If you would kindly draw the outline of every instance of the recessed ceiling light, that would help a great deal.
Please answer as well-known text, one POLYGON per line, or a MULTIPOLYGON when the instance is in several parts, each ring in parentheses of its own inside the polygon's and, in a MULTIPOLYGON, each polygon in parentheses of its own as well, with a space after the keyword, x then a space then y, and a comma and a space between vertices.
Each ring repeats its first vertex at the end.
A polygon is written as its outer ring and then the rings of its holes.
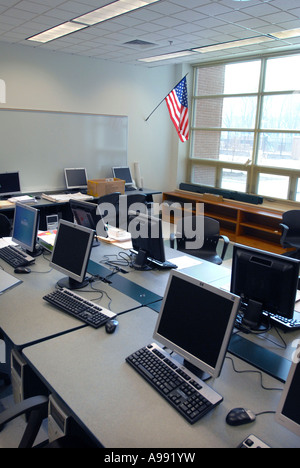
POLYGON ((228 49, 237 47, 241 47, 250 45, 257 44, 273 40, 271 37, 263 36, 258 36, 260 37, 255 37, 253 38, 234 41, 218 44, 210 46, 206 46, 198 48, 192 49, 194 51, 202 53, 206 53, 211 52, 228 49))
POLYGON ((82 24, 78 24, 71 22, 67 22, 48 30, 27 39, 33 41, 44 43, 51 41, 59 37, 61 37, 69 34, 76 31, 86 28, 87 26, 82 24))
POLYGON ((129 12, 143 7, 161 0, 119 0, 112 3, 83 15, 82 15, 72 20, 75 22, 83 23, 87 25, 93 25, 106 20, 129 12))
POLYGON ((130 11, 132 11, 156 2, 161 0, 117 0, 110 4, 81 16, 36 35, 29 38, 27 40, 45 43, 66 35, 84 28, 121 15, 130 11))
POLYGON ((271 33, 271 35, 279 39, 284 39, 296 37, 300 36, 300 28, 298 28, 296 29, 286 30, 277 32, 275 33, 271 33))
POLYGON ((166 54, 162 55, 154 56, 146 58, 140 59, 138 61, 146 62, 151 63, 149 62, 154 62, 162 60, 166 60, 174 58, 186 56, 194 54, 194 52, 190 50, 185 50, 187 51, 183 51, 166 54))

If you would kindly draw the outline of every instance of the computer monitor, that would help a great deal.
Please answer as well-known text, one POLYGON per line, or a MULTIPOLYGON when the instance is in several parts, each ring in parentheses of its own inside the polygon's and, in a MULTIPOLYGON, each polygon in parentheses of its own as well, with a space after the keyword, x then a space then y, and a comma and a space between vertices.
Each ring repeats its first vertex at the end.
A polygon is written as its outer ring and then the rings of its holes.
POLYGON ((114 178, 118 178, 125 181, 125 187, 128 186, 132 186, 133 184, 133 179, 132 177, 130 168, 127 166, 123 166, 121 167, 113 167, 112 170, 113 176, 114 178))
POLYGON ((8 172, 6 173, 1 173, 0 176, 0 197, 3 197, 19 193, 21 192, 21 190, 19 172, 8 172))
MULTIPOLYGON (((98 208, 98 204, 91 203, 84 201, 72 200, 71 198, 70 203, 70 207, 74 217, 75 222, 79 225, 84 226, 95 231, 96 234, 96 231, 97 224, 101 217, 97 212, 98 208)), ((93 246, 99 246, 96 236, 93 243, 93 246)))
POLYGON ((94 231, 88 228, 64 220, 60 220, 56 237, 53 249, 52 257, 50 262, 50 266, 67 276, 58 281, 58 286, 70 289, 79 289, 84 287, 88 284, 88 280, 86 278, 86 272, 90 255, 94 235, 94 231))
POLYGON ((133 262, 133 267, 137 269, 149 269, 154 267, 158 267, 166 261, 163 235, 162 230, 162 222, 160 218, 141 213, 137 214, 129 213, 128 222, 128 231, 131 235, 133 249, 133 253, 137 256, 133 262))
POLYGON ((233 248, 231 286, 231 292, 241 297, 244 308, 243 324, 251 330, 259 330, 264 317, 271 313, 277 315, 287 318, 292 318, 294 313, 295 300, 297 291, 299 272, 299 260, 290 257, 268 252, 243 245, 235 244, 233 248))
POLYGON ((240 298, 233 294, 202 282, 177 270, 171 270, 167 286, 153 336, 158 342, 183 358, 185 367, 189 368, 203 380, 207 379, 205 373, 214 378, 218 377, 220 374, 240 303, 240 298))
POLYGON ((76 189, 87 189, 87 173, 85 168, 65 168, 64 170, 67 189, 71 190, 76 189))
POLYGON ((282 425, 299 436, 300 436, 300 409, 299 400, 300 378, 300 367, 299 358, 294 362, 292 362, 289 374, 282 393, 279 405, 276 412, 275 420, 282 425))
POLYGON ((12 241, 20 245, 29 255, 34 256, 40 255, 42 250, 41 246, 37 242, 37 236, 39 225, 40 214, 38 209, 25 204, 19 203, 15 203, 15 209, 12 234, 12 241))

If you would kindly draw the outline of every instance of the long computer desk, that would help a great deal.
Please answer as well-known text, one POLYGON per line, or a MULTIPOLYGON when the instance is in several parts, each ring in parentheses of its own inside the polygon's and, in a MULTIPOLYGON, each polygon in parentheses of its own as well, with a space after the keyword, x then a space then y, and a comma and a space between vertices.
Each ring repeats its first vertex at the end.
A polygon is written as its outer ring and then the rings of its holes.
MULTIPOLYGON (((14 269, 0 259, 0 266, 8 273, 19 279, 23 282, 0 296, 0 328, 5 337, 6 347, 6 363, 1 366, 5 371, 11 360, 9 359, 11 348, 21 349, 31 344, 46 340, 61 334, 68 333, 87 325, 51 306, 43 300, 43 296, 55 289, 56 283, 63 275, 49 267, 50 256, 47 257, 37 257, 35 263, 30 266, 31 273, 19 275, 14 273, 14 269)), ((114 312, 121 313, 141 306, 141 303, 134 300, 113 288, 108 284, 97 280, 93 285, 80 292, 85 298, 91 300, 99 298, 101 294, 98 290, 105 291, 101 302, 104 307, 109 307, 109 297, 113 296, 114 312)))
MULTIPOLYGON (((21 195, 28 195, 32 196, 32 202, 30 205, 40 210, 40 230, 47 230, 47 224, 46 217, 47 215, 58 214, 60 218, 71 221, 73 221, 73 217, 68 200, 64 202, 51 201, 43 198, 43 192, 36 192, 32 193, 25 193, 21 195)), ((146 195, 146 200, 149 202, 153 201, 153 196, 161 194, 161 191, 149 188, 145 188, 142 190, 134 190, 126 191, 122 196, 138 194, 142 193, 146 195)), ((0 212, 12 219, 14 215, 14 204, 10 203, 9 204, 4 200, 0 200, 0 212)), ((47 191, 46 195, 53 195, 57 194, 57 191, 47 191)), ((68 193, 68 190, 62 189, 59 193, 68 193)), ((97 203, 100 198, 94 198, 93 202, 97 203)))
MULTIPOLYGON (((65 403, 76 420, 90 435, 107 448, 179 448, 222 447, 235 447, 252 432, 273 447, 300 447, 300 439, 274 422, 274 414, 259 415, 255 422, 247 426, 233 427, 226 424, 225 419, 228 412, 235 407, 246 407, 255 412, 276 410, 281 392, 264 390, 260 387, 259 376, 255 374, 238 374, 234 372, 231 361, 226 358, 221 377, 210 384, 223 396, 224 400, 220 405, 194 425, 190 425, 125 362, 126 356, 152 341, 152 336, 157 316, 156 312, 146 307, 142 307, 119 317, 119 327, 113 335, 107 335, 104 329, 96 330, 85 328, 24 349, 24 356, 50 389, 65 403)), ((264 374, 263 380, 265 386, 281 388, 278 382, 264 374)), ((238 370, 254 369, 235 359, 235 364, 238 370)))
MULTIPOLYGON (((34 273, 48 270, 47 260, 39 256, 30 275, 22 275, 23 284, 1 295, 0 327, 9 343, 22 351, 23 356, 49 389, 61 399, 79 424, 97 441, 107 447, 163 447, 168 448, 191 447, 234 447, 252 432, 273 447, 300 447, 300 439, 275 423, 273 414, 262 415, 251 425, 234 428, 225 424, 226 413, 234 407, 242 406, 257 412, 276 409, 281 392, 263 390, 260 385, 259 376, 253 373, 241 374, 234 372, 230 358, 226 359, 221 376, 211 384, 224 398, 222 404, 192 427, 146 383, 124 360, 128 355, 151 342, 157 315, 155 304, 159 304, 169 277, 169 271, 154 271, 142 272, 129 269, 129 273, 117 273, 110 277, 111 283, 97 283, 100 289, 106 289, 112 299, 111 309, 120 313, 118 327, 114 335, 108 335, 103 327, 96 331, 50 306, 42 300, 43 294, 52 290, 61 274, 54 271, 47 273, 34 273)), ((200 280, 219 285, 230 280, 230 270, 201 260, 198 265, 186 266, 185 273, 196 275, 200 280)), ((107 274, 106 267, 102 262, 102 255, 116 251, 114 247, 103 244, 93 249, 89 267, 90 273, 95 274, 95 270, 107 274)), ((264 384, 269 387, 283 388, 282 383, 263 373, 264 384)), ((252 366, 233 356, 237 370, 254 370, 252 366)), ((183 256, 178 252, 167 248, 167 259, 183 256)), ((284 337, 291 343, 300 334, 295 332, 284 337)), ((276 348, 276 352, 290 354, 291 348, 280 351, 270 342, 271 348, 276 348)), ((96 297, 82 290, 81 294, 90 299, 96 297)), ((12 268, 0 261, 6 271, 12 272, 12 268)))

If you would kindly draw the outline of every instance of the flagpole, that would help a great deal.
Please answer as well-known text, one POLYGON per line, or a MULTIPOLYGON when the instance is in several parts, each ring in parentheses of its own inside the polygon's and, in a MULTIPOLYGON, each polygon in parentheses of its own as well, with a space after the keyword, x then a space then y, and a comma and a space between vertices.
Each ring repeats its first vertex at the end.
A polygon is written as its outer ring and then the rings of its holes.
POLYGON ((187 73, 172 89, 161 101, 149 115, 145 120, 145 121, 149 121, 148 120, 151 116, 165 100, 166 98, 174 88, 176 88, 178 85, 189 73, 187 73))

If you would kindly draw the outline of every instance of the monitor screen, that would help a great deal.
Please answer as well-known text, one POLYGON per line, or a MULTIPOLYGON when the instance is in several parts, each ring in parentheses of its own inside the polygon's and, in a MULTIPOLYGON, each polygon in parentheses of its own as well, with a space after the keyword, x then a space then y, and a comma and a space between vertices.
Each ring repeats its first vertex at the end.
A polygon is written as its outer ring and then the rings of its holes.
POLYGON ((87 187, 87 176, 86 169, 84 168, 65 168, 64 170, 67 189, 86 189, 87 187))
POLYGON ((56 237, 53 249, 52 257, 50 262, 50 266, 68 276, 57 282, 59 287, 66 287, 70 289, 78 289, 86 286, 87 282, 85 277, 93 240, 94 236, 94 231, 88 228, 74 224, 64 220, 60 220, 56 237))
POLYGON ((170 276, 153 336, 160 343, 184 358, 186 367, 194 366, 201 371, 215 378, 219 377, 240 303, 240 298, 227 291, 219 289, 202 282, 179 271, 172 270, 170 276))
POLYGON ((133 180, 131 174, 130 168, 126 166, 122 167, 112 167, 113 177, 118 178, 122 180, 125 180, 125 185, 131 185, 133 184, 133 180))
POLYGON ((37 236, 39 225, 39 210, 25 204, 20 203, 16 203, 14 216, 12 236, 12 240, 18 244, 31 255, 33 256, 37 255, 41 253, 40 248, 37 244, 37 236))
POLYGON ((253 330, 259 330, 263 318, 269 314, 273 314, 288 318, 293 318, 298 283, 299 269, 299 260, 281 255, 264 251, 250 247, 236 244, 233 248, 231 284, 231 292, 241 297, 244 308, 243 324, 253 330))
POLYGON ((131 235, 133 250, 136 254, 136 258, 133 265, 134 267, 144 269, 151 268, 151 262, 156 261, 161 263, 165 263, 165 252, 163 235, 162 230, 162 222, 160 218, 140 213, 141 214, 129 214, 128 231, 131 235))
POLYGON ((288 429, 300 436, 300 409, 299 400, 300 378, 300 368, 299 359, 291 364, 290 371, 286 382, 284 388, 279 405, 277 409, 275 418, 277 422, 278 422, 288 429))
POLYGON ((1 173, 0 176, 0 196, 6 196, 19 193, 21 192, 20 180, 19 176, 19 172, 13 172, 9 173, 1 173))

